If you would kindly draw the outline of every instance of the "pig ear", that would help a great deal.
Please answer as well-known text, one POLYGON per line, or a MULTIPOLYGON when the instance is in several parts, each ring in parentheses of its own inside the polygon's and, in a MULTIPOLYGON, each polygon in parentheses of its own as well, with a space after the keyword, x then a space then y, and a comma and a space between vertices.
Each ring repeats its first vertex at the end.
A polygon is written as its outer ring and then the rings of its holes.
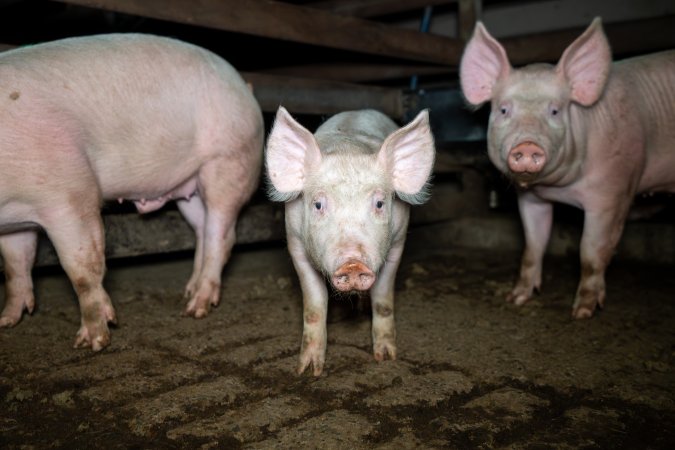
POLYGON ((285 108, 279 106, 273 126, 268 138, 266 148, 266 165, 268 178, 270 185, 268 192, 271 199, 277 201, 287 201, 296 197, 303 190, 307 172, 316 164, 320 162, 321 158, 319 147, 312 133, 295 121, 285 108))
POLYGON ((476 25, 474 32, 464 51, 460 65, 460 80, 463 93, 468 102, 477 106, 493 98, 493 88, 497 80, 505 78, 509 74, 511 67, 504 49, 487 31, 480 21, 476 25))
POLYGON ((394 132, 386 138, 378 154, 378 161, 391 175, 394 189, 402 200, 412 204, 421 204, 428 198, 428 180, 432 170, 435 154, 434 139, 430 128, 428 110, 422 110, 412 122, 394 132))
POLYGON ((590 106, 598 100, 602 93, 609 74, 611 63, 611 51, 603 30, 600 18, 595 18, 586 31, 571 44, 564 52, 556 68, 567 80, 571 87, 571 97, 573 101, 585 106, 590 106))

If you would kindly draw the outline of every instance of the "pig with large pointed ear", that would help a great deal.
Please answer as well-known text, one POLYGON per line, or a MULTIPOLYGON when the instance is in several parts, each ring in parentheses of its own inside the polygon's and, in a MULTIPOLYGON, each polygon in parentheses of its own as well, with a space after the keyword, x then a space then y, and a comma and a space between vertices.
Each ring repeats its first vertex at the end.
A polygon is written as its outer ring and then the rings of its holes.
POLYGON ((372 334, 374 356, 377 361, 396 358, 394 311, 394 280, 404 246, 409 217, 409 204, 421 204, 429 195, 429 181, 435 157, 435 148, 427 111, 421 111, 413 121, 401 128, 385 115, 374 110, 362 110, 339 113, 322 124, 313 134, 297 122, 284 108, 280 106, 266 145, 266 163, 270 199, 285 202, 287 243, 302 288, 304 312, 304 325, 298 374, 311 365, 314 376, 320 375, 324 367, 327 337, 326 322, 328 296, 327 283, 337 292, 370 292, 373 313, 372 334))
POLYGON ((675 121, 675 51, 661 52, 612 63, 610 48, 599 18, 595 18, 584 32, 565 49, 557 65, 533 64, 517 69, 511 66, 504 48, 479 21, 464 52, 460 67, 461 86, 466 100, 476 107, 491 101, 491 111, 488 128, 488 154, 495 166, 512 180, 518 189, 518 202, 525 233, 525 248, 522 259, 519 280, 506 299, 518 305, 525 303, 541 285, 542 263, 552 224, 553 202, 560 202, 584 209, 585 216, 581 246, 581 277, 572 309, 574 318, 590 318, 597 307, 603 307, 605 295, 605 271, 620 238, 628 211, 636 193, 660 190, 675 192, 675 136, 672 125, 675 121))

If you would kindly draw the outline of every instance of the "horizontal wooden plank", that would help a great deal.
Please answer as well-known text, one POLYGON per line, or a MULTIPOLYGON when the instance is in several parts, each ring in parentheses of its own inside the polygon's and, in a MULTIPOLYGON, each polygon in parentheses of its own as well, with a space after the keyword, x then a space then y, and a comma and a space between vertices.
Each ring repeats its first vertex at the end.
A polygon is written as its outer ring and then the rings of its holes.
MULTIPOLYGON (((416 227, 409 232, 409 240, 415 240, 420 246, 426 243, 434 248, 443 247, 453 247, 476 248, 491 250, 521 252, 524 246, 522 226, 518 213, 492 213, 481 216, 464 216, 443 222, 416 227)), ((628 221, 613 257, 614 260, 633 261, 654 264, 675 264, 675 225, 667 223, 633 222, 628 221)), ((546 252, 547 255, 564 256, 579 254, 579 243, 583 226, 573 224, 554 222, 546 252)))
POLYGON ((361 17, 366 18, 423 9, 428 6, 432 6, 458 2, 456 0, 326 0, 307 3, 307 6, 331 11, 335 13, 357 17, 361 17))
MULTIPOLYGON (((194 233, 182 216, 175 208, 168 208, 146 215, 140 215, 132 212, 122 213, 106 213, 105 207, 103 216, 106 240, 106 258, 111 259, 194 250, 195 243, 194 233)), ((461 155, 456 158, 456 164, 452 170, 460 175, 449 182, 439 181, 432 186, 432 197, 428 203, 415 207, 410 222, 417 225, 456 218, 460 214, 485 212, 487 208, 487 195, 479 172, 465 166, 473 161, 461 155)), ((264 200, 247 206, 242 210, 237 225, 237 244, 248 244, 281 241, 285 239, 284 213, 284 204, 264 200)), ((35 266, 49 266, 58 264, 58 258, 50 242, 42 233, 35 266)), ((438 173, 446 173, 452 169, 446 166, 438 173)), ((446 156, 444 160, 451 160, 453 156, 446 156)))
MULTIPOLYGON (((528 35, 539 33, 585 27, 589 25, 593 17, 601 17, 604 24, 621 23, 660 17, 675 14, 675 2, 671 0, 622 0, 618 1, 598 0, 533 0, 519 1, 515 0, 501 1, 486 1, 480 16, 492 35, 499 38, 528 35)), ((435 16, 435 24, 446 29, 450 29, 440 14, 435 16)), ((642 36, 636 35, 635 39, 640 40, 642 36)), ((449 36, 455 35, 444 33, 449 36)))
MULTIPOLYGON (((141 215, 134 213, 103 214, 106 240, 106 257, 110 259, 115 258, 193 250, 195 246, 195 239, 193 231, 178 211, 174 210, 162 210, 146 215, 141 215)), ((245 244, 278 241, 284 237, 284 225, 283 204, 269 202, 246 207, 242 212, 237 224, 237 244, 245 244)), ((51 244, 42 234, 36 260, 36 266, 45 266, 58 264, 58 258, 51 244)))
POLYGON ((399 119, 403 117, 406 107, 406 98, 401 89, 370 86, 339 82, 297 78, 284 76, 245 72, 241 75, 253 86, 253 92, 264 111, 275 111, 281 105, 296 114, 332 114, 346 110, 369 108, 377 109, 394 118, 399 119))
MULTIPOLYGON (((675 16, 667 16, 658 18, 641 20, 632 22, 607 24, 603 25, 611 46, 613 55, 641 53, 647 49, 651 51, 675 47, 675 16)), ((511 63, 516 66, 536 62, 557 62, 565 48, 570 44, 583 32, 585 28, 575 28, 568 30, 549 32, 504 39, 500 41, 506 50, 511 63)))
POLYGON ((67 3, 152 18, 266 37, 396 58, 445 64, 450 64, 458 59, 462 49, 461 43, 457 40, 387 25, 380 23, 336 14, 308 7, 268 0, 202 0, 195 3, 179 0, 62 0, 67 3))
POLYGON ((348 82, 367 82, 380 81, 427 75, 456 75, 456 69, 449 66, 373 64, 343 63, 304 64, 293 66, 279 67, 258 72, 266 74, 290 76, 348 82))

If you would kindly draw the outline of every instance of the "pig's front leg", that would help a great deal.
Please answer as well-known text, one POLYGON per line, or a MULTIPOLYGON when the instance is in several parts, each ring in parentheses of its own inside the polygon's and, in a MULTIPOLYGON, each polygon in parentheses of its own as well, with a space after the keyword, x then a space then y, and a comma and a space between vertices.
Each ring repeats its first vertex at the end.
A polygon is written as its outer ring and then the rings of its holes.
POLYGON ((405 241, 405 232, 403 237, 395 242, 390 249, 377 279, 370 292, 372 307, 372 329, 373 351, 375 360, 380 361, 388 359, 396 360, 396 334, 394 314, 394 287, 397 270, 400 263, 405 241))
POLYGON ((541 283, 543 258, 550 235, 552 225, 553 209, 552 203, 541 199, 529 191, 518 192, 518 202, 520 214, 524 230, 525 248, 522 256, 519 279, 511 292, 507 297, 507 301, 512 302, 517 305, 522 305, 530 299, 534 290, 540 291, 541 283))
POLYGON ((313 376, 319 376, 322 372, 324 366, 327 340, 327 332, 326 327, 328 294, 324 278, 312 265, 308 258, 302 242, 298 237, 288 234, 288 247, 297 273, 300 281, 303 297, 303 332, 300 356, 296 373, 301 374, 308 366, 313 366, 313 376))
POLYGON ((577 319, 590 318, 598 305, 601 309, 604 305, 605 293, 605 271, 612 257, 623 230, 624 223, 629 207, 629 202, 625 205, 621 204, 613 208, 604 208, 598 211, 592 210, 586 210, 580 251, 581 265, 581 277, 573 305, 572 316, 577 319))
POLYGON ((0 316, 0 327, 12 327, 20 321, 24 310, 32 313, 35 305, 31 271, 35 258, 37 243, 37 231, 24 231, 0 236, 0 252, 3 258, 6 281, 6 294, 5 305, 0 316))

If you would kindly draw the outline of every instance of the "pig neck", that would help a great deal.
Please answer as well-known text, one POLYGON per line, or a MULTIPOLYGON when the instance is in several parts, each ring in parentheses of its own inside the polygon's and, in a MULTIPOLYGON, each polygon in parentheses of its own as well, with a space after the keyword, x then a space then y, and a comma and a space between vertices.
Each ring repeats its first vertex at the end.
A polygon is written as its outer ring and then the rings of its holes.
POLYGON ((547 198, 551 198, 582 207, 594 198, 624 196, 630 197, 628 191, 635 192, 645 161, 643 152, 633 150, 642 145, 639 136, 639 127, 631 114, 617 114, 617 105, 625 105, 628 100, 623 89, 622 82, 613 73, 603 95, 593 106, 586 107, 572 103, 569 110, 569 125, 559 154, 560 158, 554 162, 554 169, 539 181, 536 192, 547 198), (633 142, 633 145, 626 145, 626 141, 633 142), (622 180, 621 184, 615 180, 622 180))
POLYGON ((554 153, 557 157, 548 162, 548 168, 545 172, 530 183, 526 182, 519 182, 520 186, 526 189, 531 188, 537 190, 565 187, 576 182, 582 177, 585 167, 585 163, 587 156, 587 132, 585 123, 588 119, 583 108, 573 104, 570 108, 569 118, 570 124, 559 146, 554 153))

